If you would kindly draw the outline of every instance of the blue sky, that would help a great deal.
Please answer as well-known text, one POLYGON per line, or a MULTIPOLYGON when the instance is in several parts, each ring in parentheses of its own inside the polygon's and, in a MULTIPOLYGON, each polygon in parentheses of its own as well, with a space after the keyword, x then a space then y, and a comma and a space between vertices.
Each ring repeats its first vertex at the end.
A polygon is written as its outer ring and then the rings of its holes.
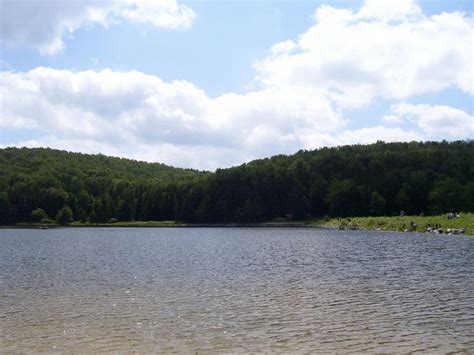
POLYGON ((163 1, 163 5, 140 12, 140 3, 112 9, 103 1, 99 9, 93 1, 77 2, 78 9, 69 9, 59 2, 25 1, 1 0, 2 20, 16 16, 1 28, 2 70, 10 75, 2 77, 0 141, 1 146, 48 146, 69 150, 109 154, 205 169, 234 165, 259 157, 330 145, 364 143, 379 140, 449 140, 473 138, 472 5, 470 1, 422 1, 400 0, 398 9, 383 10, 395 5, 387 0, 353 1, 163 1), (125 83, 122 89, 128 96, 100 84, 111 77, 113 82, 125 83), (117 106, 112 115, 103 114, 100 97, 104 105, 117 106), (380 29, 384 38, 374 42, 375 52, 369 45, 380 29), (95 94, 98 99, 93 105, 84 94, 95 94), (102 14, 101 20, 90 17, 91 9, 102 14), (163 13, 175 22, 156 21, 163 13), (35 85, 37 96, 23 90, 35 85), (37 13, 40 20, 29 23, 32 13, 37 13), (283 42, 285 48, 272 51, 272 47, 283 42), (354 32, 354 39, 340 37, 354 32), (138 72, 145 80, 128 74, 138 72), (334 14, 323 9, 339 9, 334 14), (80 88, 68 92, 72 84, 80 88), (112 125, 115 132, 104 133, 112 125), (323 15, 315 19, 318 8, 323 15), (402 54, 397 64, 397 49, 402 54))
POLYGON ((181 31, 153 27, 145 24, 121 23, 107 28, 97 25, 79 29, 71 39, 66 39, 67 50, 53 56, 40 55, 34 48, 4 48, 4 59, 16 70, 24 71, 40 66, 81 70, 107 68, 122 70, 138 70, 161 77, 165 80, 188 80, 203 88, 212 96, 231 91, 243 91, 254 78, 253 61, 264 56, 269 48, 279 41, 296 37, 312 24, 311 17, 319 2, 276 2, 262 1, 220 2, 216 1, 196 2, 184 2, 198 13, 191 30, 181 31), (94 65, 90 57, 98 58, 100 64, 94 65))

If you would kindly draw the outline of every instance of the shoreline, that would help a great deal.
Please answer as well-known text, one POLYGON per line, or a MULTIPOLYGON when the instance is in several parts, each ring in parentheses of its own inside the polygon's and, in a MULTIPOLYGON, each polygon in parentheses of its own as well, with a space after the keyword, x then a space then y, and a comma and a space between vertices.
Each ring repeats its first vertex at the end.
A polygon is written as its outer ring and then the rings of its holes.
MULTIPOLYGON (((144 221, 101 223, 85 223, 75 222, 65 225, 51 224, 47 224, 47 229, 64 228, 315 228, 338 229, 341 224, 348 224, 354 222, 357 226, 356 230, 401 232, 412 233, 426 233, 427 226, 432 225, 440 225, 443 230, 443 234, 446 234, 447 229, 464 229, 464 235, 474 235, 474 213, 463 213, 460 218, 448 219, 445 215, 431 216, 403 216, 367 217, 337 218, 330 218, 307 220, 302 221, 247 223, 185 223, 173 221, 144 221), (414 230, 408 230, 411 222, 415 222, 418 227, 414 230)), ((40 223, 22 223, 14 225, 1 225, 0 229, 18 228, 19 229, 38 229, 44 224, 40 223)), ((344 230, 350 230, 349 227, 344 230)))
MULTIPOLYGON (((157 223, 143 222, 129 223, 131 224, 116 222, 118 223, 101 223, 93 224, 89 223, 79 224, 66 224, 68 225, 50 224, 47 225, 48 229, 65 228, 327 228, 325 227, 305 222, 273 223, 222 223, 157 223)), ((0 226, 0 229, 38 229, 43 225, 40 223, 23 223, 25 224, 7 225, 0 226)))
POLYGON ((429 226, 433 227, 436 225, 443 230, 443 234, 448 234, 447 229, 463 229, 464 233, 458 235, 467 235, 474 236, 474 213, 461 213, 460 218, 447 218, 447 215, 421 216, 412 215, 402 216, 358 217, 338 218, 322 219, 313 221, 313 223, 319 226, 329 228, 337 228, 342 224, 349 225, 353 223, 356 225, 358 230, 387 231, 411 233, 426 233, 429 226), (416 224, 415 230, 410 230, 412 222, 416 224))

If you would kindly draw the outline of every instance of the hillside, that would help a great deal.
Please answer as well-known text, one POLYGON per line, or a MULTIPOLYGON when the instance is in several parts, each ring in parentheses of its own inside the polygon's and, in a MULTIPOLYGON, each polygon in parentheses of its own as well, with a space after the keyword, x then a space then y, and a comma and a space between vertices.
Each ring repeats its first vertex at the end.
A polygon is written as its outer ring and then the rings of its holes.
POLYGON ((68 152, 46 148, 8 148, 0 150, 0 223, 24 222, 36 220, 30 215, 35 208, 43 208, 50 218, 54 219, 58 211, 65 205, 72 207, 74 220, 93 218, 102 221, 114 218, 126 220, 135 218, 136 205, 141 202, 136 198, 140 191, 151 191, 155 186, 165 187, 171 184, 175 186, 201 179, 208 174, 194 170, 175 168, 158 163, 149 163, 120 158, 68 152), (93 210, 98 217, 90 216, 93 210))
POLYGON ((211 188, 203 209, 207 214, 197 216, 210 221, 217 219, 221 220, 226 216, 233 220, 267 220, 291 214, 296 220, 327 215, 334 217, 380 215, 398 215, 402 209, 407 214, 436 214, 451 211, 474 211, 474 142, 455 142, 399 143, 379 143, 368 145, 354 145, 300 152, 290 156, 283 155, 251 162, 235 168, 218 170, 211 180, 211 188))
POLYGON ((46 217, 52 219, 69 207, 74 220, 96 222, 142 220, 174 220, 190 222, 255 222, 286 218, 298 220, 327 215, 334 217, 396 215, 402 210, 407 214, 436 214, 452 211, 474 211, 474 142, 456 142, 398 143, 378 143, 370 145, 357 145, 298 152, 289 156, 282 155, 255 161, 228 169, 219 169, 213 174, 118 158, 72 153, 49 149, 6 148, 0 151, 0 220, 2 224, 37 221, 46 217))

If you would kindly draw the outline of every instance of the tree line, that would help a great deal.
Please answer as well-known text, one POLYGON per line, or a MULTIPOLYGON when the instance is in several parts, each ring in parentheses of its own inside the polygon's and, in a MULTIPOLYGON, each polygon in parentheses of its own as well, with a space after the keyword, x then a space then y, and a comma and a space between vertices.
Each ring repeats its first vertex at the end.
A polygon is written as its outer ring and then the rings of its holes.
POLYGON ((302 150, 293 155, 280 155, 247 163, 236 167, 208 172, 170 167, 162 164, 141 162, 126 159, 67 152, 45 148, 8 148, 0 150, 0 224, 12 224, 22 222, 50 222, 67 223, 74 221, 99 223, 121 221, 171 220, 196 223, 255 222, 287 219, 298 220, 326 216, 339 217, 377 215, 398 215, 402 210, 406 214, 436 214, 454 211, 474 211, 474 142, 470 141, 444 142, 377 143, 369 145, 353 145, 307 151, 302 150))

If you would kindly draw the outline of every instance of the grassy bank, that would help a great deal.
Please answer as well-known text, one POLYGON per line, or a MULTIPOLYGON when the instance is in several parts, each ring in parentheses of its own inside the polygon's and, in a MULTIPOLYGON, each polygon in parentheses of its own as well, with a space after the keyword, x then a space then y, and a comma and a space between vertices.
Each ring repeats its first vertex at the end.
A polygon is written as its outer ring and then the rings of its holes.
POLYGON ((461 213, 459 218, 448 219, 447 215, 427 216, 406 216, 402 217, 398 216, 368 217, 338 218, 316 220, 309 223, 312 225, 316 225, 321 227, 338 228, 341 223, 357 223, 358 229, 375 230, 403 231, 406 229, 410 229, 410 223, 412 222, 416 223, 418 232, 424 232, 429 225, 439 225, 445 230, 449 228, 461 229, 459 228, 465 229, 465 234, 474 235, 474 213, 461 213))

